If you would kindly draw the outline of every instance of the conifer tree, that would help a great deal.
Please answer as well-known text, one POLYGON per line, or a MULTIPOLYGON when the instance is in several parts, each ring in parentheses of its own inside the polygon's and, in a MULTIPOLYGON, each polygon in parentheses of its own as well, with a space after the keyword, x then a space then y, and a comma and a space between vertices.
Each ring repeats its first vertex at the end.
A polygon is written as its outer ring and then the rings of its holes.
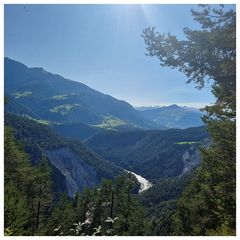
POLYGON ((46 159, 43 158, 34 169, 34 176, 33 185, 34 191, 33 200, 34 204, 35 220, 35 234, 40 235, 44 234, 43 230, 45 229, 46 222, 46 218, 47 218, 49 213, 48 212, 52 203, 53 196, 52 191, 51 170, 46 159))
POLYGON ((8 228, 12 230, 12 235, 29 235, 44 234, 46 218, 48 214, 47 210, 50 208, 52 200, 51 175, 50 168, 46 160, 41 161, 37 166, 32 166, 29 156, 25 153, 21 144, 14 138, 13 131, 9 126, 5 126, 4 143, 4 206, 5 228, 8 228))
POLYGON ((193 18, 201 25, 201 29, 194 30, 187 28, 183 29, 187 40, 178 40, 176 36, 169 34, 160 34, 153 28, 146 28, 143 33, 149 56, 156 56, 160 61, 160 65, 175 68, 186 74, 188 78, 188 82, 195 82, 200 90, 206 81, 213 79, 212 92, 217 99, 215 105, 205 107, 206 114, 204 120, 207 126, 212 142, 209 148, 201 149, 202 163, 198 170, 194 181, 188 186, 181 199, 178 205, 178 210, 175 216, 175 229, 174 234, 179 235, 234 235, 236 230, 236 182, 236 98, 236 13, 234 9, 226 10, 222 4, 219 8, 212 8, 207 5, 201 5, 203 11, 192 11, 193 18))
POLYGON ((62 232, 65 235, 71 235, 70 230, 72 226, 75 221, 75 212, 73 207, 73 203, 69 198, 65 192, 61 197, 59 201, 54 207, 49 218, 48 217, 47 228, 47 235, 61 235, 62 232))
POLYGON ((29 158, 27 154, 23 151, 21 146, 14 137, 12 128, 8 126, 4 126, 4 191, 4 225, 5 229, 11 229, 13 235, 26 235, 30 234, 31 230, 31 220, 30 222, 31 211, 29 208, 29 199, 27 194, 27 190, 30 184, 30 180, 32 175, 32 170, 29 158))

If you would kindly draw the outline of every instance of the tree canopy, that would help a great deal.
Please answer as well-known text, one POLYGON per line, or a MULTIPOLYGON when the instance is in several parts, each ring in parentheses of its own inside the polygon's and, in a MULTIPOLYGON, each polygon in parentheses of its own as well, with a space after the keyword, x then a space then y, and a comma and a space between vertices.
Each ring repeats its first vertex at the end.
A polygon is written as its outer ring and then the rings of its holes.
POLYGON ((151 27, 146 28, 143 32, 143 36, 145 41, 148 56, 154 56, 159 59, 161 66, 165 66, 175 68, 184 73, 188 78, 188 83, 192 81, 196 83, 197 88, 201 89, 206 81, 213 80, 212 88, 212 92, 217 99, 214 105, 205 107, 206 115, 203 117, 212 140, 210 147, 201 150, 202 162, 192 182, 188 186, 182 195, 178 204, 178 210, 175 216, 175 235, 234 235, 236 230, 236 137, 236 13, 234 9, 226 10, 224 6, 220 4, 219 8, 213 8, 208 5, 200 5, 201 11, 192 11, 193 18, 200 24, 201 28, 195 30, 184 27, 185 39, 180 40, 175 36, 171 34, 160 34, 155 28, 151 27))

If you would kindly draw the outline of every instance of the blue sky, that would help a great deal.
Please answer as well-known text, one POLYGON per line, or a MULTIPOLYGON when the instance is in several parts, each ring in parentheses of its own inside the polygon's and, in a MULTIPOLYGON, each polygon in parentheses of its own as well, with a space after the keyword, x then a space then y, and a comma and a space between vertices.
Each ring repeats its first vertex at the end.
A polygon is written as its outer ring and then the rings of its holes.
POLYGON ((125 100, 135 106, 167 105, 173 103, 198 107, 215 101, 210 89, 210 85, 199 91, 191 84, 185 84, 186 80, 185 75, 169 68, 161 67, 157 59, 145 56, 145 45, 141 34, 144 28, 150 26, 155 26, 159 32, 171 32, 180 38, 184 37, 182 29, 187 26, 191 28, 199 28, 198 24, 192 20, 190 8, 199 8, 195 5, 88 5, 5 5, 4 28, 5 33, 4 38, 4 55, 32 67, 41 67, 50 72, 59 74, 67 78, 84 83, 95 89, 119 99, 125 100))

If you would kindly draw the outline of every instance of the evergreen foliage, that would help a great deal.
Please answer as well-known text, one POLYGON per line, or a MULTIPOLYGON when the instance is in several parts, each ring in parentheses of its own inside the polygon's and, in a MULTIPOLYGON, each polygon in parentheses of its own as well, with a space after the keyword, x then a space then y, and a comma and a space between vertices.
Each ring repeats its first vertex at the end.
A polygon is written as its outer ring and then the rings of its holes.
MULTIPOLYGON (((75 153, 80 156, 87 163, 95 168, 98 173, 99 178, 114 178, 120 172, 120 168, 116 166, 102 158, 90 149, 84 145, 81 141, 72 139, 68 139, 63 137, 56 133, 53 129, 48 126, 40 124, 26 117, 19 116, 9 113, 5 113, 5 123, 13 127, 15 131, 15 135, 18 140, 22 142, 24 146, 24 150, 30 154, 32 163, 37 164, 47 150, 58 149, 66 147, 71 149, 75 153)), ((63 188, 60 186, 61 190, 63 188)), ((56 181, 53 183, 56 184, 56 181)), ((53 177, 57 177, 56 175, 53 177)))
POLYGON ((104 180, 101 185, 91 189, 86 189, 81 193, 77 193, 74 199, 70 199, 67 194, 63 194, 58 202, 53 201, 52 176, 51 170, 46 159, 43 158, 34 165, 32 165, 29 156, 24 152, 23 148, 15 138, 12 130, 9 126, 5 126, 5 152, 4 199, 5 235, 144 235, 144 211, 134 195, 137 180, 127 174, 120 176, 113 181, 109 180, 104 180))
POLYGON ((5 126, 4 143, 4 185, 4 212, 5 222, 4 220, 5 229, 10 229, 14 235, 32 235, 39 234, 43 229, 45 224, 44 217, 47 216, 47 211, 51 205, 52 199, 51 177, 50 168, 45 160, 39 162, 39 164, 35 167, 31 166, 31 162, 29 156, 24 152, 22 147, 13 136, 13 131, 9 126, 5 126))
POLYGON ((102 132, 97 134, 86 141, 89 147, 90 147, 100 155, 106 159, 107 159, 119 166, 131 171, 138 173, 152 182, 155 182, 163 178, 174 177, 182 174, 184 168, 183 157, 184 153, 187 151, 192 155, 196 155, 198 151, 198 147, 201 145, 206 145, 210 142, 208 134, 205 127, 193 127, 195 128, 181 129, 153 130, 139 130, 124 132, 116 132, 112 131, 102 132))
POLYGON ((54 207, 48 223, 48 234, 51 235, 76 235, 120 235, 118 236, 127 235, 144 235, 144 227, 146 224, 144 221, 144 211, 134 195, 132 193, 132 188, 135 183, 124 175, 118 177, 113 181, 109 180, 105 180, 97 187, 91 190, 87 189, 82 193, 77 194, 74 200, 68 199, 67 195, 63 195, 58 204, 54 207))
POLYGON ((143 33, 149 56, 156 56, 160 61, 161 65, 179 69, 181 72, 185 73, 188 78, 188 82, 192 81, 196 83, 198 88, 202 88, 207 80, 213 80, 212 91, 217 100, 213 106, 209 106, 205 108, 206 114, 204 118, 209 133, 212 139, 212 145, 207 149, 201 148, 202 163, 196 174, 194 179, 184 192, 178 204, 178 209, 175 215, 175 228, 174 233, 177 235, 236 235, 236 138, 236 14, 235 10, 226 10, 222 4, 219 8, 212 8, 207 5, 202 5, 202 11, 192 11, 193 18, 201 25, 201 29, 197 30, 187 28, 183 29, 186 36, 186 40, 178 40, 175 35, 167 34, 167 35, 156 32, 154 28, 146 28, 143 33))
POLYGON ((178 201, 181 195, 185 188, 191 181, 195 173, 195 170, 183 176, 161 180, 155 184, 150 188, 146 191, 142 192, 138 197, 138 198, 145 208, 146 216, 148 224, 147 231, 144 235, 158 236, 165 236, 174 235, 174 231, 175 227, 174 218, 177 208, 178 201))

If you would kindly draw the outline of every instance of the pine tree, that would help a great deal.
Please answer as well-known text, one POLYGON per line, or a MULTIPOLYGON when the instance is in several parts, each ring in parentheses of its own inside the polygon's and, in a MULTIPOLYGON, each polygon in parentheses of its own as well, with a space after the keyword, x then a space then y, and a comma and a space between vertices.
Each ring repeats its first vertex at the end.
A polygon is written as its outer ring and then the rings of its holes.
POLYGON ((13 235, 27 235, 31 233, 31 223, 30 218, 31 212, 29 208, 29 200, 28 196, 26 192, 29 186, 32 174, 32 170, 29 158, 27 154, 23 151, 21 146, 14 137, 12 128, 8 126, 4 126, 4 187, 4 225, 5 229, 11 229, 13 235))
POLYGON ((65 192, 61 197, 59 201, 54 207, 48 219, 47 226, 47 235, 60 235, 64 234, 65 235, 69 235, 71 234, 70 230, 73 226, 73 224, 75 221, 75 212, 73 206, 73 202, 69 198, 65 192))
POLYGON ((44 234, 46 218, 52 201, 51 174, 50 168, 46 160, 41 161, 37 166, 32 166, 29 156, 24 151, 22 145, 14 138, 13 131, 9 126, 5 126, 4 143, 4 215, 5 219, 4 223, 5 227, 12 230, 12 235, 29 235, 44 234))
POLYGON ((51 170, 46 159, 43 158, 34 169, 34 175, 33 186, 34 190, 33 197, 35 217, 35 229, 34 231, 36 235, 40 235, 44 234, 45 225, 46 223, 46 219, 48 216, 50 207, 52 203, 53 197, 52 191, 51 170))
POLYGON ((8 229, 12 231, 12 235, 28 235, 30 230, 29 229, 29 222, 30 212, 28 208, 28 204, 27 200, 15 186, 10 182, 9 182, 5 184, 4 191, 4 223, 5 229, 8 229))
POLYGON ((147 47, 148 55, 158 57, 162 66, 166 66, 178 69, 188 77, 188 82, 194 81, 200 89, 204 86, 204 82, 210 79, 214 81, 212 88, 212 92, 217 99, 215 104, 204 109, 206 112, 204 119, 211 137, 212 143, 209 148, 201 150, 202 162, 197 172, 195 179, 187 188, 178 204, 178 210, 175 216, 175 229, 174 233, 177 235, 235 235, 236 227, 236 137, 236 14, 235 10, 224 10, 223 4, 217 9, 206 5, 202 5, 203 11, 191 11, 195 20, 200 23, 202 28, 199 30, 183 29, 187 40, 179 40, 173 35, 158 34, 153 27, 145 29, 143 35, 147 47))

